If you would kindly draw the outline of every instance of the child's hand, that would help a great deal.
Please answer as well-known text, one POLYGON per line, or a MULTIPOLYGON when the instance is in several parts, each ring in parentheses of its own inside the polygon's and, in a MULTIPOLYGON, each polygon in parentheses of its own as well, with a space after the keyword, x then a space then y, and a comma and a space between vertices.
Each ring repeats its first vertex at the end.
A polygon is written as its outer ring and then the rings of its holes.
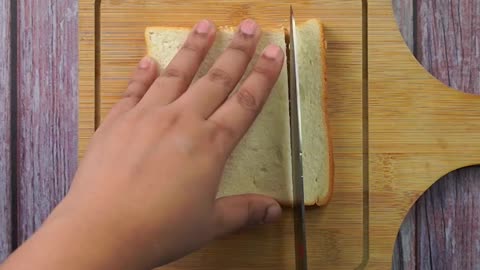
POLYGON ((246 195, 216 199, 216 194, 226 159, 259 113, 277 79, 283 63, 283 51, 275 46, 268 47, 240 91, 230 98, 226 99, 244 73, 259 40, 260 31, 253 21, 247 19, 241 25, 229 47, 206 76, 191 85, 191 81, 215 37, 215 26, 207 21, 200 22, 171 63, 157 79, 156 63, 147 58, 143 59, 134 73, 123 98, 112 110, 96 133, 75 177, 70 192, 52 214, 39 232, 11 258, 11 266, 24 264, 28 269, 148 269, 165 264, 199 248, 210 240, 248 225, 274 221, 279 218, 281 211, 279 204, 271 198, 257 195, 246 195))

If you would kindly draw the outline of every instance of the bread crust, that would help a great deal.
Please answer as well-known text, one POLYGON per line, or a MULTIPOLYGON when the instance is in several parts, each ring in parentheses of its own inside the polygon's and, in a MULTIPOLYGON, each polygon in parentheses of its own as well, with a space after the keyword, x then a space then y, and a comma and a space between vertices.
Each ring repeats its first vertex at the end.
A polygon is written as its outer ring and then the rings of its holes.
MULTIPOLYGON (((319 46, 321 51, 320 64, 322 65, 323 85, 323 93, 321 101, 322 107, 322 111, 324 115, 323 120, 324 121, 323 126, 325 127, 326 135, 328 158, 328 190, 326 196, 321 197, 320 194, 315 201, 306 201, 303 203, 307 206, 322 206, 327 205, 330 201, 333 193, 334 179, 334 163, 333 150, 332 137, 330 131, 330 127, 328 119, 327 101, 328 97, 327 63, 326 60, 327 43, 326 41, 325 34, 322 22, 318 18, 313 18, 308 21, 314 20, 318 24, 321 38, 319 46)), ((296 27, 301 27, 307 22, 303 22, 296 27)), ((293 204, 291 202, 287 205, 291 206, 293 204)), ((286 34, 289 35, 290 34, 287 30, 286 34)))
MULTIPOLYGON (((325 126, 328 156, 328 190, 326 196, 318 196, 316 200, 312 201, 306 201, 303 203, 307 206, 323 206, 329 203, 332 197, 334 181, 334 163, 332 139, 330 132, 330 127, 328 119, 327 103, 328 93, 327 74, 326 51, 327 45, 324 33, 323 25, 320 20, 315 18, 316 23, 318 23, 320 31, 320 37, 321 61, 323 76, 323 90, 321 103, 323 108, 322 109, 324 122, 323 124, 324 128, 325 126)), ((149 33, 163 30, 172 30, 172 29, 184 31, 192 31, 189 27, 152 26, 145 28, 144 36, 146 43, 146 55, 152 55, 151 48, 153 48, 149 35, 149 33)), ((286 42, 288 41, 289 31, 284 27, 280 29, 274 28, 264 29, 267 31, 284 31, 286 38, 286 42)), ((286 207, 293 207, 293 202, 289 200, 276 199, 280 204, 286 207)), ((232 31, 237 30, 232 26, 222 26, 217 28, 217 31, 227 30, 232 31)), ((302 27, 303 23, 297 27, 302 27)))
POLYGON ((323 99, 321 100, 323 109, 324 117, 324 124, 326 131, 327 142, 329 163, 328 170, 329 168, 329 178, 328 180, 329 184, 329 188, 326 196, 322 198, 319 197, 316 202, 316 205, 321 206, 328 204, 330 201, 333 193, 334 179, 334 165, 333 148, 332 137, 330 131, 330 127, 328 115, 327 101, 328 97, 328 90, 327 67, 327 61, 326 56, 327 50, 327 46, 323 24, 317 19, 315 19, 319 26, 321 39, 319 45, 321 49, 321 62, 323 74, 323 99))

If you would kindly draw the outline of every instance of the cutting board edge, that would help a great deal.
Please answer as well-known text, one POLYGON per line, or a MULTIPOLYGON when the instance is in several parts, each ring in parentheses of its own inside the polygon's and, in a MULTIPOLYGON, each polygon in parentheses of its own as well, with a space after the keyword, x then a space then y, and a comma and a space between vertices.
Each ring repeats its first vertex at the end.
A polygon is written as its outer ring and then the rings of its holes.
MULTIPOLYGON (((78 156, 81 160, 85 151, 89 140, 94 133, 95 127, 96 117, 96 111, 97 103, 95 86, 97 85, 95 81, 96 68, 92 69, 91 66, 96 67, 95 57, 96 53, 95 36, 95 25, 87 24, 88 20, 95 16, 95 5, 99 5, 100 0, 95 1, 91 0, 80 0, 79 5, 80 9, 79 20, 80 45, 79 92, 80 100, 83 100, 79 104, 79 154, 78 156)), ((395 35, 402 40, 402 50, 408 51, 410 60, 415 61, 416 70, 425 74, 429 81, 437 87, 451 91, 450 94, 460 98, 463 96, 471 96, 449 87, 445 85, 428 73, 409 50, 403 39, 399 31, 395 31, 395 35)), ((383 261, 382 266, 386 266, 391 260, 380 260, 374 251, 369 260, 366 256, 364 259, 365 266, 374 266, 383 261)), ((415 196, 419 196, 411 200, 407 205, 412 205, 428 187, 423 191, 415 196)), ((426 186, 430 186, 439 179, 432 179, 431 183, 426 186)), ((478 162, 469 163, 465 166, 477 165, 478 162)), ((395 17, 393 15, 391 19, 396 23, 395 17)), ((372 70, 368 68, 369 78, 372 70)), ((394 250, 392 242, 390 253, 394 250)), ((369 23, 369 34, 372 26, 369 23)), ((372 88, 368 84, 368 92, 372 88)), ((371 67, 369 56, 368 65, 371 67)), ((402 224, 400 220, 398 227, 402 224)), ((369 38, 369 48, 371 43, 369 38)), ((370 3, 376 2, 371 0, 370 3)), ((370 57, 370 50, 368 54, 370 57)), ((384 258, 384 256, 379 257, 384 258)))

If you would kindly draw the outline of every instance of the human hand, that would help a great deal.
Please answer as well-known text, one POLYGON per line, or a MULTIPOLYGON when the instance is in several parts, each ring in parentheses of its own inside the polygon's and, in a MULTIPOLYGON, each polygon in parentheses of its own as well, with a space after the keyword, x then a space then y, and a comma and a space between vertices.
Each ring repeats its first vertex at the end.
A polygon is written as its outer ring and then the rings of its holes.
MULTIPOLYGON (((123 97, 113 108, 95 134, 74 179, 69 193, 52 214, 37 235, 31 241, 31 246, 50 235, 62 239, 82 249, 80 253, 63 254, 61 244, 55 245, 53 240, 51 252, 64 256, 57 261, 75 264, 71 269, 150 269, 173 261, 199 248, 211 240, 249 225, 275 221, 281 214, 280 205, 272 198, 250 194, 215 199, 225 163, 230 154, 258 115, 281 71, 284 57, 282 50, 274 45, 267 47, 252 72, 236 94, 226 99, 243 75, 254 53, 261 34, 259 27, 251 19, 242 22, 230 46, 218 60, 206 76, 191 85, 194 75, 215 38, 215 26, 206 20, 198 23, 179 52, 159 77, 155 63, 150 58, 144 58, 135 71, 123 97)), ((54 265, 46 263, 45 268, 54 269, 54 265)))

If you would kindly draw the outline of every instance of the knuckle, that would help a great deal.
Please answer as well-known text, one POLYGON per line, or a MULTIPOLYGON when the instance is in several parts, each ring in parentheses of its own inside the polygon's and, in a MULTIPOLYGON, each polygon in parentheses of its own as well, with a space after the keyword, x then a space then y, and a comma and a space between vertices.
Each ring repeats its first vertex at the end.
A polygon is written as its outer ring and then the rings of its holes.
POLYGON ((129 82, 127 88, 132 90, 135 91, 138 89, 147 89, 151 86, 146 81, 135 78, 131 78, 129 82))
POLYGON ((186 40, 181 49, 185 51, 194 53, 199 54, 203 54, 204 52, 204 46, 199 42, 198 41, 197 35, 193 36, 195 37, 191 37, 186 40))
POLYGON ((264 55, 262 55, 261 60, 254 66, 253 71, 259 73, 259 74, 264 76, 270 80, 276 80, 276 73, 280 71, 283 62, 279 62, 273 59, 269 58, 268 58, 264 55))
POLYGON ((123 94, 122 99, 126 101, 126 103, 133 103, 135 104, 139 102, 143 97, 141 94, 128 91, 123 94))
POLYGON ((178 68, 174 67, 167 67, 162 74, 162 77, 171 78, 184 78, 186 77, 185 72, 184 72, 178 68))
POLYGON ((258 101, 254 95, 252 93, 254 92, 250 89, 245 87, 241 87, 243 88, 240 88, 236 96, 236 99, 240 106, 246 110, 256 112, 259 110, 259 105, 258 101))
POLYGON ((150 86, 144 82, 136 80, 131 80, 128 85, 127 90, 122 94, 122 98, 125 99, 136 101, 138 101, 143 98, 143 95, 150 86))
POLYGON ((179 114, 174 112, 170 113, 162 109, 158 109, 156 112, 157 116, 156 118, 156 122, 160 122, 159 124, 165 129, 170 129, 176 126, 179 122, 180 115, 179 114))
POLYGON ((253 71, 254 72, 266 77, 270 79, 272 76, 273 78, 273 73, 272 69, 270 65, 264 65, 258 64, 254 66, 253 71))
POLYGON ((210 120, 211 125, 212 123, 213 131, 215 131, 211 134, 213 134, 212 139, 214 141, 219 141, 223 144, 227 141, 231 141, 235 139, 236 138, 236 134, 235 130, 231 127, 219 121, 210 120))
POLYGON ((207 78, 212 82, 216 84, 219 84, 228 89, 229 89, 234 86, 233 85, 234 81, 231 75, 227 72, 219 68, 212 68, 208 73, 207 78))
POLYGON ((231 43, 228 48, 229 49, 233 51, 242 55, 243 57, 250 58, 252 57, 254 52, 252 44, 250 42, 240 41, 242 40, 238 40, 231 43))
POLYGON ((167 78, 171 78, 176 79, 182 81, 187 81, 187 76, 186 72, 178 68, 174 67, 167 67, 161 75, 161 77, 167 78))

